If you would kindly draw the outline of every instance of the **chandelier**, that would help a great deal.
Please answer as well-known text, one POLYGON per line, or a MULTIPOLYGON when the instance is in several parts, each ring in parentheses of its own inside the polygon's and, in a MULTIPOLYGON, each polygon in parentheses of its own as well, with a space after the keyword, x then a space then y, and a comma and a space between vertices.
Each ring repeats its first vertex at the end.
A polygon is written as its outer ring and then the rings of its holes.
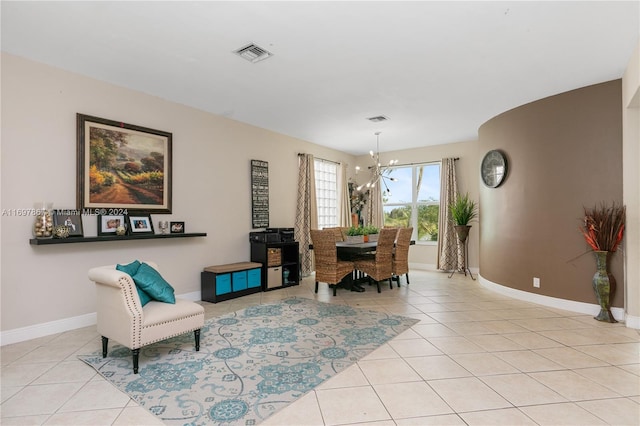
MULTIPOLYGON (((382 167, 379 158, 379 136, 382 132, 377 132, 375 133, 377 141, 376 152, 370 151, 370 155, 374 163, 369 169, 371 173, 369 181, 357 187, 357 190, 360 191, 364 188, 370 189, 375 188, 376 184, 384 185, 385 191, 390 195, 391 193, 388 187, 386 180, 393 182, 397 181, 397 179, 389 176, 392 170, 388 168, 398 163, 398 160, 390 160, 386 166, 382 167)), ((356 175, 361 167, 356 166, 356 175)))

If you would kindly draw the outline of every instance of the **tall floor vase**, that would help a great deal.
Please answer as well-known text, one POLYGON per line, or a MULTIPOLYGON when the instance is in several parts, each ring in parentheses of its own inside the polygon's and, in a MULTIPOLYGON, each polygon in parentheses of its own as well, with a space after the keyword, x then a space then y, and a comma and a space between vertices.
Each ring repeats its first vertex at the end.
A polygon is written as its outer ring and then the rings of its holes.
POLYGON ((613 316, 610 309, 610 302, 616 289, 616 281, 614 277, 609 271, 608 263, 609 263, 610 252, 606 251, 593 251, 596 258, 597 270, 593 277, 593 288, 599 304, 601 308, 599 314, 594 318, 600 321, 613 323, 617 322, 613 316))

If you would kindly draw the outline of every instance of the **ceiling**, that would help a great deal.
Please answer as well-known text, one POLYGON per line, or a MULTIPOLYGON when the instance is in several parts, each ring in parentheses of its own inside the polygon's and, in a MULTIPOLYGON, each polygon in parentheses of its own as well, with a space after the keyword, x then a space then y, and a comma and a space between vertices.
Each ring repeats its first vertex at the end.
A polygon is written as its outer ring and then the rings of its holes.
POLYGON ((375 132, 380 131, 380 152, 477 139, 478 126, 498 114, 531 101, 573 89, 622 77, 639 36, 639 1, 535 2, 329 1, 249 2, 240 1, 158 2, 21 2, 1 1, 1 43, 3 51, 332 148, 358 155, 375 148, 375 132), (232 53, 251 42, 273 53, 272 57, 254 64, 232 53), (383 115, 389 120, 375 124, 366 118, 383 115))

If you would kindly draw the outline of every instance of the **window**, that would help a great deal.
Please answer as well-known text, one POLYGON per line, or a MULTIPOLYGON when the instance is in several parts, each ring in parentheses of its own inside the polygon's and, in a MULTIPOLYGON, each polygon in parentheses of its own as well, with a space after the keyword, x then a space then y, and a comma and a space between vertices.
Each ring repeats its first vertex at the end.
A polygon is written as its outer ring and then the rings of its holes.
POLYGON ((384 226, 414 227, 414 238, 418 241, 437 241, 438 237, 439 206, 440 190, 440 162, 390 168, 389 176, 395 178, 395 182, 386 179, 381 189, 388 190, 383 193, 384 226))
POLYGON ((336 163, 320 159, 314 159, 316 194, 316 199, 318 215, 318 228, 321 229, 329 227, 334 227, 338 226, 338 206, 337 189, 337 172, 338 164, 336 163))

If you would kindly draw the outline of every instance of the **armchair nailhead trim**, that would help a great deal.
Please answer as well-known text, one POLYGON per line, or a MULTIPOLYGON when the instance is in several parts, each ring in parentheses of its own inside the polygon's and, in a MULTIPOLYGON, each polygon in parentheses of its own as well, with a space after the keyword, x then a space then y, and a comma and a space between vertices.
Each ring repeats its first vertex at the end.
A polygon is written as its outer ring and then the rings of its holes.
POLYGON ((139 303, 137 305, 134 301, 133 289, 135 288, 135 285, 129 277, 120 277, 119 283, 123 291, 122 292, 127 308, 131 312, 133 319, 133 348, 140 347, 141 341, 141 324, 142 312, 138 309, 139 303))
MULTIPOLYGON (((203 318, 205 313, 199 313, 191 315, 183 317, 178 319, 156 323, 148 326, 145 326, 144 329, 151 329, 155 327, 170 323, 182 321, 188 319, 202 316, 203 318)), ((156 339, 152 341, 145 343, 145 346, 149 344, 168 339, 169 338, 187 333, 188 332, 196 330, 202 328, 199 326, 188 330, 186 330, 169 335, 163 337, 159 339, 156 339)))

